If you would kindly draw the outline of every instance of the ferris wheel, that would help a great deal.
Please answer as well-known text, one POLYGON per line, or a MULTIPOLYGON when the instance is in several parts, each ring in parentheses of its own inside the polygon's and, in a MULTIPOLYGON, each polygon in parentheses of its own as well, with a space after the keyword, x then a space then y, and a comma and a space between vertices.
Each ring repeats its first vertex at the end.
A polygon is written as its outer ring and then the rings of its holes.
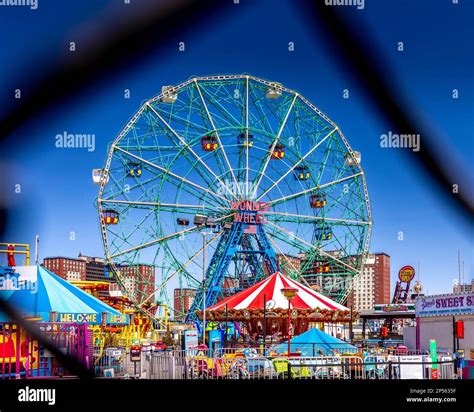
POLYGON ((157 301, 173 305, 173 298, 185 299, 187 290, 195 301, 189 313, 174 313, 175 319, 193 320, 194 309, 200 309, 204 299, 207 306, 228 295, 250 286, 277 270, 317 288, 323 293, 343 303, 351 287, 351 280, 359 274, 368 251, 371 228, 370 205, 359 153, 353 151, 338 126, 300 94, 281 85, 248 75, 220 75, 192 78, 176 86, 164 86, 161 94, 143 104, 110 146, 105 168, 96 170, 95 180, 99 184, 98 209, 105 255, 125 293, 139 307, 157 301), (136 277, 131 281, 129 268, 134 268, 136 277))

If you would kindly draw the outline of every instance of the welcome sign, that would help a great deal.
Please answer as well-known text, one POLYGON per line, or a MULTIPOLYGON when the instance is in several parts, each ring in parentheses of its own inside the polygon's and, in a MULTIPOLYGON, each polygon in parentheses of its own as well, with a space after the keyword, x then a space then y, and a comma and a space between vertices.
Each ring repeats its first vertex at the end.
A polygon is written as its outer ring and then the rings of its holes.
POLYGON ((449 316, 474 314, 474 293, 465 293, 463 294, 459 294, 439 295, 418 297, 416 301, 416 316, 420 317, 439 316, 449 316))

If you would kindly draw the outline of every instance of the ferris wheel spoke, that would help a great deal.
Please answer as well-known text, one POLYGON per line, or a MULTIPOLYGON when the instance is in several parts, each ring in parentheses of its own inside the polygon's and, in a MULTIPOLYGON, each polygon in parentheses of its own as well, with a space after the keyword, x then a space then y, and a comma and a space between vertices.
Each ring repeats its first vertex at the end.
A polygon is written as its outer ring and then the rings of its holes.
POLYGON ((249 180, 249 143, 248 139, 249 125, 249 78, 250 77, 246 76, 246 91, 245 114, 245 139, 246 137, 245 154, 246 158, 245 175, 246 189, 245 198, 247 198, 249 193, 249 186, 248 188, 249 180))
POLYGON ((271 156, 276 146, 285 127, 296 100, 298 98, 298 94, 295 93, 294 97, 287 111, 283 121, 275 138, 272 143, 270 150, 266 154, 264 162, 260 172, 251 197, 253 199, 257 191, 261 181, 264 175, 269 162, 270 162, 271 156))
POLYGON ((201 230, 197 225, 192 227, 163 237, 162 238, 153 240, 134 247, 128 249, 114 254, 110 255, 110 259, 138 250, 142 250, 160 243, 164 241, 170 240, 180 236, 180 235, 201 230))
POLYGON ((271 236, 269 238, 270 242, 274 245, 279 252, 282 257, 283 255, 283 257, 292 268, 293 269, 293 273, 304 283, 309 287, 311 286, 309 284, 303 276, 301 276, 300 271, 297 269, 295 267, 291 261, 287 256, 281 249, 271 236))
POLYGON ((209 209, 215 212, 218 209, 227 211, 230 208, 216 207, 211 207, 204 205, 177 204, 169 203, 154 202, 142 201, 133 201, 110 199, 99 199, 98 201, 102 203, 122 204, 134 206, 141 206, 150 207, 157 210, 168 212, 179 212, 193 210, 202 210, 209 209))
POLYGON ((239 185, 236 178, 232 167, 231 166, 227 155, 213 120, 211 116, 204 98, 198 83, 196 79, 194 79, 195 84, 200 97, 201 101, 209 120, 218 143, 221 152, 224 158, 230 173, 241 198, 242 198, 242 193, 239 185))
POLYGON ((298 192, 294 194, 275 199, 268 202, 270 205, 274 205, 278 204, 297 198, 306 194, 314 192, 324 188, 332 186, 347 180, 355 178, 363 174, 362 172, 339 179, 320 185, 315 186, 315 187, 298 192))
POLYGON ((276 181, 257 198, 256 201, 258 201, 264 196, 267 194, 276 186, 301 163, 323 143, 338 129, 334 128, 333 130, 329 132, 326 136, 310 149, 300 160, 293 164, 293 166, 276 181))
POLYGON ((314 245, 287 231, 287 230, 280 226, 270 221, 266 221, 269 223, 273 226, 278 229, 297 240, 301 243, 304 244, 309 247, 316 250, 317 252, 334 261, 336 261, 340 264, 348 268, 356 274, 358 270, 332 255, 326 252, 320 248, 314 245))
POLYGON ((278 212, 266 211, 265 214, 268 218, 268 215, 273 216, 277 216, 276 220, 286 222, 300 222, 304 220, 309 221, 307 222, 322 221, 337 222, 356 225, 368 225, 371 223, 367 221, 361 221, 349 219, 327 217, 323 216, 305 215, 296 214, 283 212, 278 212), (285 218, 289 218, 286 221, 285 218))
POLYGON ((216 198, 220 198, 222 200, 226 203, 228 203, 228 199, 216 193, 193 182, 189 181, 189 180, 174 173, 169 170, 162 167, 153 163, 133 154, 122 148, 117 146, 114 146, 115 149, 120 151, 135 159, 148 165, 162 172, 163 174, 168 175, 182 182, 194 187, 207 193, 216 198))
POLYGON ((202 159, 192 148, 189 143, 188 143, 175 131, 157 111, 148 103, 147 104, 150 109, 173 134, 176 138, 177 137, 183 147, 191 153, 199 162, 222 186, 232 197, 238 200, 236 196, 232 191, 214 172, 202 159))
MULTIPOLYGON (((205 246, 200 248, 197 252, 192 255, 190 259, 189 259, 175 271, 165 279, 162 282, 148 297, 144 300, 142 304, 146 303, 150 299, 155 296, 156 293, 161 291, 173 277, 179 274, 184 271, 187 266, 192 263, 195 259, 201 255, 205 247, 207 247, 218 239, 222 232, 220 230, 213 238, 208 241, 206 241, 205 246)), ((196 283, 197 286, 201 283, 186 271, 189 277, 193 279, 196 283)))

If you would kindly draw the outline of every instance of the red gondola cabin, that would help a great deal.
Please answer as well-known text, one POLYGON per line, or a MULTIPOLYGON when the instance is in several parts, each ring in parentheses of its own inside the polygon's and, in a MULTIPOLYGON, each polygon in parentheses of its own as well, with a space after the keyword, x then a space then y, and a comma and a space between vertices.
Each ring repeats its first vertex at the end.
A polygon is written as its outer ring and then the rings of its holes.
POLYGON ((312 194, 310 197, 310 207, 313 208, 322 208, 326 206, 326 196, 323 194, 312 194))
MULTIPOLYGON (((282 160, 285 155, 285 146, 283 145, 276 145, 271 155, 271 159, 282 160)), ((271 150, 271 145, 270 148, 271 150)))
POLYGON ((103 212, 103 220, 105 224, 117 224, 119 220, 119 216, 118 212, 114 210, 108 209, 103 212))
POLYGON ((216 150, 218 146, 217 140, 215 137, 211 136, 206 136, 201 139, 201 146, 203 151, 210 152, 216 150))

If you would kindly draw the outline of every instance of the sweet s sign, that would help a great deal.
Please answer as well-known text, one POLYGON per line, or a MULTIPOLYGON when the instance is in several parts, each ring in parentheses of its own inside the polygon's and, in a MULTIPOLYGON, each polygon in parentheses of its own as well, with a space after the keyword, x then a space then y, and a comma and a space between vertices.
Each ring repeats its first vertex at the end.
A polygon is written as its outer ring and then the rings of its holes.
POLYGON ((467 293, 463 294, 458 294, 427 296, 417 298, 416 303, 416 316, 420 317, 433 316, 450 316, 457 315, 474 314, 474 293, 467 293))

